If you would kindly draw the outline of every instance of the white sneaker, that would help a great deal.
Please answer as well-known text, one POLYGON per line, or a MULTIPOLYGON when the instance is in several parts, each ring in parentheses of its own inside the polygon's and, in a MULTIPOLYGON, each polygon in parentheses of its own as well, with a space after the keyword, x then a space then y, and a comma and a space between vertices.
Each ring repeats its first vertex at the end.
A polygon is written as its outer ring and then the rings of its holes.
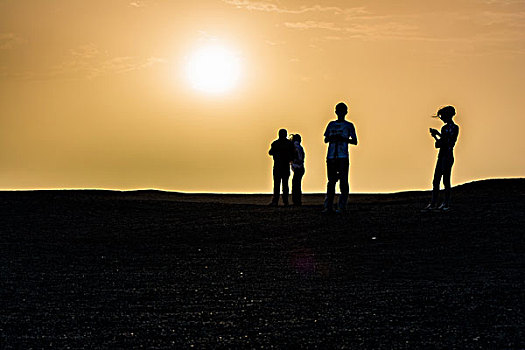
POLYGON ((438 209, 444 211, 449 211, 450 209, 449 205, 444 203, 440 205, 438 209))
POLYGON ((425 208, 421 209, 421 212, 424 212, 433 211, 439 208, 436 208, 438 207, 432 204, 428 204, 425 208))

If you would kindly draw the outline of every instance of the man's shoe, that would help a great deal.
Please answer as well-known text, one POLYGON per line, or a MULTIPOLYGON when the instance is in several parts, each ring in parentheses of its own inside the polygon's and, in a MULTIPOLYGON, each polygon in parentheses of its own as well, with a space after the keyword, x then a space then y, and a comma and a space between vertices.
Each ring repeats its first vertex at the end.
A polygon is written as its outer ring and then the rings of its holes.
POLYGON ((347 211, 343 208, 337 208, 335 211, 336 214, 345 214, 346 212, 347 211))
POLYGON ((438 209, 442 211, 449 211, 450 209, 449 205, 444 203, 440 205, 438 209))
POLYGON ((278 205, 278 203, 277 202, 273 202, 272 200, 272 202, 268 204, 268 206, 275 207, 279 206, 278 205))
POLYGON ((329 214, 333 213, 333 210, 330 208, 324 208, 321 213, 324 214, 329 214))
POLYGON ((424 212, 433 211, 437 209, 439 209, 435 206, 437 205, 432 204, 428 204, 425 208, 421 209, 421 212, 424 212))

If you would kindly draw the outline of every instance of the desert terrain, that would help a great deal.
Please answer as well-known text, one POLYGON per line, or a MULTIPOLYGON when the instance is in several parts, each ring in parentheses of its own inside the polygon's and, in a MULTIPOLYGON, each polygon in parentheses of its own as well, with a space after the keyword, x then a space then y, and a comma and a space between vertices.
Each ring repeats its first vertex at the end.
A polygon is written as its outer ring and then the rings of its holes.
POLYGON ((351 194, 347 215, 321 215, 323 194, 305 194, 303 207, 268 207, 270 195, 185 194, 156 191, 61 190, 57 191, 0 191, 0 349, 62 348, 84 349, 101 348, 288 348, 299 345, 305 348, 440 348, 444 349, 525 348, 525 262, 524 247, 525 179, 484 180, 454 187, 451 212, 419 212, 428 203, 430 192, 408 192, 389 194, 351 194))

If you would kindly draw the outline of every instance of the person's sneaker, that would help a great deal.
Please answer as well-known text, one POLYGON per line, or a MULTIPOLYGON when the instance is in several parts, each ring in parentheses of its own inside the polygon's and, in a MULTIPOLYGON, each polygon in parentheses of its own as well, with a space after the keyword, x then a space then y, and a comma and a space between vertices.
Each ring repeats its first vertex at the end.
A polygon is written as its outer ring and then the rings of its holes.
POLYGON ((442 211, 448 211, 450 210, 450 206, 447 204, 444 203, 440 205, 438 209, 442 211))
POLYGON ((272 202, 269 203, 268 206, 275 207, 279 206, 278 205, 278 203, 272 201, 272 202))
POLYGON ((342 208, 337 208, 335 211, 336 214, 345 214, 346 212, 346 210, 342 208))
POLYGON ((333 213, 333 210, 330 208, 324 208, 321 213, 324 214, 328 214, 333 213))
POLYGON ((433 211, 437 209, 437 206, 432 204, 428 204, 425 208, 421 209, 421 212, 424 212, 433 211))

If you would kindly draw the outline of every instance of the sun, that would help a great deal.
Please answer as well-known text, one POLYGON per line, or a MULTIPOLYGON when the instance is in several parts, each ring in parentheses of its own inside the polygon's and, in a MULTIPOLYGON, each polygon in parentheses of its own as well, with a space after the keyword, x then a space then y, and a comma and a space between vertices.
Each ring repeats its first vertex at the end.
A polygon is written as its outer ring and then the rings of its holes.
POLYGON ((213 45, 200 48, 193 53, 189 58, 187 65, 187 75, 191 85, 196 89, 205 92, 215 94, 223 93, 228 91, 235 87, 238 81, 240 73, 240 59, 235 53, 222 46, 213 45))

